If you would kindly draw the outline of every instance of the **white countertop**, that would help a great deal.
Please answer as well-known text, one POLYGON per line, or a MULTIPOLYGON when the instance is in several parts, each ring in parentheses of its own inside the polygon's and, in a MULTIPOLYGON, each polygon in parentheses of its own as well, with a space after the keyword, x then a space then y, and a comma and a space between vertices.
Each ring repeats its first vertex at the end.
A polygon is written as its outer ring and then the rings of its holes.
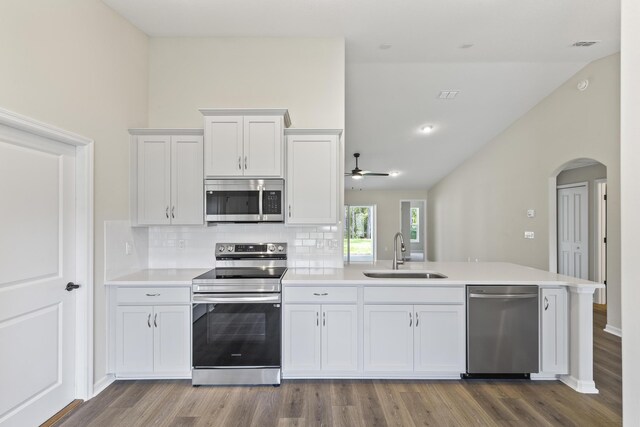
POLYGON ((589 281, 510 263, 496 262, 425 262, 421 263, 409 262, 399 266, 399 270, 434 272, 443 273, 448 278, 440 279, 383 279, 366 277, 362 272, 374 270, 391 270, 391 261, 380 261, 373 263, 366 263, 350 264, 341 269, 289 268, 282 281, 283 285, 356 285, 384 285, 457 286, 471 284, 487 285, 491 284, 500 285, 536 285, 549 286, 558 285, 588 289, 604 288, 604 285, 589 281))
MULTIPOLYGON (((604 288, 604 285, 586 280, 561 275, 533 268, 510 263, 496 262, 426 262, 422 263, 412 262, 400 266, 399 270, 437 272, 448 276, 443 279, 383 279, 366 277, 362 272, 374 270, 391 270, 391 261, 386 260, 373 263, 360 263, 347 265, 343 268, 320 269, 308 268, 289 268, 282 281, 282 285, 306 285, 310 286, 327 285, 366 285, 371 286, 382 285, 457 286, 471 284, 485 285, 489 284, 504 285, 509 284, 520 285, 565 286, 588 289, 604 288)), ((196 269, 146 269, 105 281, 106 286, 190 286, 192 279, 208 271, 206 268, 196 269)))
POLYGON ((105 281, 105 285, 115 286, 130 285, 177 286, 191 286, 192 279, 210 270, 211 269, 147 269, 139 271, 110 280, 105 281))

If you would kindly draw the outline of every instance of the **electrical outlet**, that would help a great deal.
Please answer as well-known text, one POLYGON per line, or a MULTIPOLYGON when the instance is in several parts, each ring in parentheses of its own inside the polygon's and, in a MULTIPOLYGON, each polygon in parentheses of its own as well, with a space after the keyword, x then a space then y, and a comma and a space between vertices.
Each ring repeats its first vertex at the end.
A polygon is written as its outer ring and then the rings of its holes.
POLYGON ((524 238, 527 239, 534 239, 535 237, 535 233, 532 231, 525 231, 524 234, 524 238))
POLYGON ((533 209, 528 209, 527 212, 527 217, 530 218, 534 218, 535 216, 535 210, 533 209))
POLYGON ((131 244, 129 242, 125 242, 125 255, 130 255, 132 250, 131 244))
POLYGON ((181 239, 179 240, 178 241, 178 248, 180 249, 184 249, 185 247, 185 240, 181 239))

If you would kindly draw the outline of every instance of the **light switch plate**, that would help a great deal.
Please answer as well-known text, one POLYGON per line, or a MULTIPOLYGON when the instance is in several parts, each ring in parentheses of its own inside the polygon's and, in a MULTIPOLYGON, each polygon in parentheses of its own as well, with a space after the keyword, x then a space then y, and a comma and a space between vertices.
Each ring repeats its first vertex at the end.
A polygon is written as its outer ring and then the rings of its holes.
POLYGON ((524 238, 527 239, 534 239, 535 237, 535 233, 532 231, 525 231, 524 234, 524 238))
POLYGON ((527 212, 527 217, 530 218, 534 218, 535 216, 535 210, 533 209, 528 209, 527 212))

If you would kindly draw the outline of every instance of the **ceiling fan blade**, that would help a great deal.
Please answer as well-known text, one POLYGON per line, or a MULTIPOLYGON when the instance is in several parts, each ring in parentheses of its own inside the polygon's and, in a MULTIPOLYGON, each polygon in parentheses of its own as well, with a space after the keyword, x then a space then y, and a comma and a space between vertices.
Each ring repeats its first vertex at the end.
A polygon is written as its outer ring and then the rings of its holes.
POLYGON ((367 176, 389 176, 389 173, 384 173, 366 172, 362 172, 362 175, 367 176))

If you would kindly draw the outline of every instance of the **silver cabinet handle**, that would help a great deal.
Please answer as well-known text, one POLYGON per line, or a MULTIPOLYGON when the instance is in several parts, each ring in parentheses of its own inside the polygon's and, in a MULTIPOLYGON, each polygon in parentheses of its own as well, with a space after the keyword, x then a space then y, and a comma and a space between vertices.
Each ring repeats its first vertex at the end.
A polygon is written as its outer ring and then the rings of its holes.
POLYGON ((323 312, 323 326, 326 326, 326 312, 323 312))
POLYGON ((329 294, 327 293, 313 293, 314 296, 326 296, 329 294))
POLYGON ((238 169, 241 170, 242 168, 241 160, 241 156, 239 156, 238 159, 238 169))
POLYGON ((415 326, 418 327, 419 323, 419 315, 417 311, 415 314, 416 319, 415 326))
POLYGON ((318 327, 319 325, 319 312, 316 312, 316 321, 318 327))
POLYGON ((288 217, 291 218, 291 206, 289 203, 288 210, 288 217))
POLYGON ((148 318, 148 322, 147 320, 148 326, 150 329, 151 327, 151 313, 149 313, 148 318))
POLYGON ((413 326, 412 325, 413 320, 412 319, 412 314, 413 313, 409 312, 410 321, 409 323, 409 327, 413 326))
POLYGON ((146 296, 153 297, 160 296, 160 293, 156 293, 152 294, 150 293, 146 293, 146 296))
POLYGON ((165 212, 166 218, 169 218, 169 206, 167 206, 165 212))
POLYGON ((245 154, 244 161, 244 166, 245 170, 248 169, 248 158, 245 154))
POLYGON ((547 311, 549 307, 549 302, 547 297, 545 295, 544 300, 544 310, 547 311))
POLYGON ((157 313, 155 313, 154 318, 154 325, 157 329, 158 326, 157 321, 157 313))
POLYGON ((171 213, 171 217, 174 218, 175 218, 174 212, 175 210, 175 206, 172 206, 171 213))

